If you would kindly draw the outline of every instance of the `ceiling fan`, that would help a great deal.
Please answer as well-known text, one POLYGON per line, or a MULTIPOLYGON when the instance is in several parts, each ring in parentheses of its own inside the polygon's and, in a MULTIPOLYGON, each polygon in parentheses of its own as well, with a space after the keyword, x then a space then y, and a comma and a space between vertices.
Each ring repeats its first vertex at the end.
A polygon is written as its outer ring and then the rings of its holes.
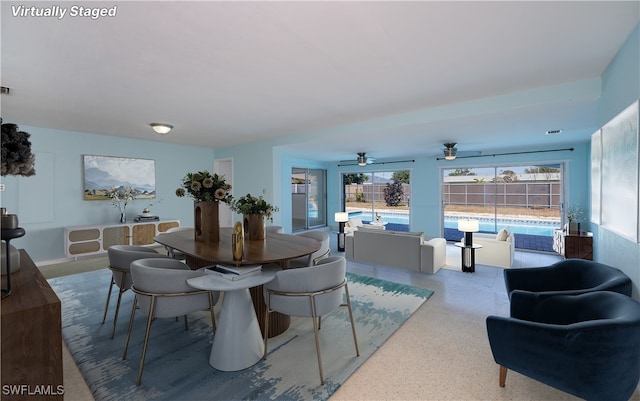
MULTIPOLYGON (((373 164, 374 163, 376 159, 374 158, 368 157, 366 156, 366 152, 358 152, 357 154, 358 156, 355 161, 355 163, 359 166, 365 166, 369 164, 373 164)), ((354 162, 354 160, 341 160, 340 163, 350 163, 354 162)))
POLYGON ((378 164, 402 163, 409 162, 415 162, 415 160, 408 160, 386 161, 376 162, 376 159, 371 157, 366 156, 366 152, 358 152, 356 160, 341 160, 339 166, 352 166, 357 165, 362 167, 367 165, 378 164))
MULTIPOLYGON (((457 157, 469 157, 478 156, 482 153, 479 151, 465 151, 459 152, 456 147, 457 143, 451 142, 449 143, 444 143, 444 147, 443 151, 445 160, 453 160, 457 157)), ((442 160, 439 157, 438 160, 442 160)))

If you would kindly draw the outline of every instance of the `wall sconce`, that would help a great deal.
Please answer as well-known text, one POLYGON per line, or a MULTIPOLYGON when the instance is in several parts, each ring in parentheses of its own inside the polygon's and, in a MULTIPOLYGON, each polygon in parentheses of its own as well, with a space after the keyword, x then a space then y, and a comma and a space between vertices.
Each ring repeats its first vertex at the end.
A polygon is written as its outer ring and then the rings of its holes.
POLYGON ((339 223, 339 232, 337 233, 338 239, 338 243, 337 245, 338 251, 343 252, 345 251, 345 234, 344 230, 345 224, 349 219, 348 212, 336 212, 334 216, 334 220, 339 223))
POLYGON ((168 124, 155 123, 151 123, 150 125, 155 132, 161 135, 165 135, 169 133, 173 128, 173 126, 168 124))

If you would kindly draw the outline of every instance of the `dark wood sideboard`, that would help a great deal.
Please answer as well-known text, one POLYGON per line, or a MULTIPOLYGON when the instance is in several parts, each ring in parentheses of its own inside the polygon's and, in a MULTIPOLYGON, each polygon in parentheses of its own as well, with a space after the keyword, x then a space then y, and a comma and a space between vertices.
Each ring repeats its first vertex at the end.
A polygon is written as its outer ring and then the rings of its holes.
MULTIPOLYGON (((11 274, 12 293, 1 301, 0 309, 1 317, 0 323, 1 327, 1 383, 0 392, 2 400, 64 400, 62 355, 61 304, 57 296, 25 250, 20 250, 20 270, 11 274)), ((2 276, 3 283, 7 277, 2 276)))
POLYGON ((588 260, 593 260, 593 233, 582 231, 578 234, 569 234, 562 230, 554 230, 554 236, 553 249, 559 254, 567 259, 572 258, 576 258, 588 260))

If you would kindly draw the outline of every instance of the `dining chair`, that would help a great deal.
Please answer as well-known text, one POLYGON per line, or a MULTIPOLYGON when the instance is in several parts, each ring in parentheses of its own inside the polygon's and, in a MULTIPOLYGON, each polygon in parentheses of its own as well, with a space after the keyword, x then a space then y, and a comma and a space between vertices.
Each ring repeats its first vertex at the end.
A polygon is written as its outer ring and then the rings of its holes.
MULTIPOLYGON (((165 246, 168 256, 169 256, 174 259, 179 260, 184 260, 186 259, 186 255, 182 252, 173 248, 166 246, 165 246)), ((187 227, 182 226, 178 227, 173 227, 165 231, 165 233, 168 233, 182 231, 191 231, 195 228, 191 227, 187 227)))
POLYGON ((284 233, 283 227, 282 226, 272 225, 268 225, 270 226, 266 226, 266 233, 276 233, 280 234, 284 233))
POLYGON ((113 287, 114 285, 118 287, 118 294, 111 335, 112 340, 114 336, 121 302, 122 294, 130 288, 132 283, 130 275, 130 264, 135 260, 145 258, 169 258, 168 256, 160 254, 152 248, 140 246, 122 245, 112 245, 107 249, 109 264, 109 268, 112 272, 112 276, 106 301, 102 324, 105 322, 113 287))
POLYGON ((289 267, 292 268, 306 267, 315 265, 322 259, 328 257, 330 253, 330 238, 328 232, 313 230, 311 231, 305 231, 294 235, 310 238, 320 242, 321 245, 320 249, 309 255, 293 259, 289 261, 289 267))
MULTIPOLYGON (((279 312, 291 316, 308 317, 312 318, 321 385, 324 385, 324 378, 319 337, 322 316, 327 314, 342 306, 348 309, 354 343, 357 357, 359 354, 355 325, 351 305, 346 276, 346 259, 340 255, 320 260, 317 265, 303 268, 282 270, 277 272, 275 278, 264 286, 264 294, 266 306, 265 319, 265 328, 269 323, 269 317, 272 312, 279 312)), ((264 354, 263 359, 267 360, 268 346, 268 331, 264 330, 264 354)))
POLYGON ((132 292, 136 293, 131 313, 123 355, 123 360, 126 359, 127 352, 135 316, 137 309, 147 316, 147 320, 136 386, 140 386, 141 382, 151 325, 157 318, 177 318, 184 315, 184 328, 188 330, 187 315, 202 310, 209 310, 213 329, 215 333, 216 325, 214 306, 219 297, 219 292, 195 289, 187 284, 187 279, 204 275, 202 271, 192 270, 182 262, 168 258, 164 259, 150 258, 152 259, 140 259, 131 263, 132 292))

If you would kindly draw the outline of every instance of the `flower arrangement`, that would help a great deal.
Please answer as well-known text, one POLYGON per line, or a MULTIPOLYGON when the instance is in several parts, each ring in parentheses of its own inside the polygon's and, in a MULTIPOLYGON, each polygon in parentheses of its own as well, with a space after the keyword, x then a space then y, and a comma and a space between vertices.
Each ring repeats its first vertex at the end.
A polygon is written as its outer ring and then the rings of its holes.
POLYGON ((273 221, 273 213, 278 211, 279 208, 266 202, 262 196, 258 197, 253 196, 250 194, 246 194, 248 195, 242 196, 238 200, 233 200, 229 205, 231 210, 237 213, 245 215, 252 214, 259 214, 264 216, 271 221, 273 221))
POLYGON ((192 173, 187 173, 182 182, 182 186, 176 190, 176 195, 183 198, 187 193, 196 201, 208 201, 223 202, 229 204, 233 199, 230 193, 231 185, 226 183, 224 177, 216 174, 211 174, 207 171, 192 173))
POLYGON ((121 213, 125 213, 127 204, 131 201, 135 199, 135 191, 133 187, 129 186, 123 187, 124 186, 117 187, 113 186, 111 189, 106 191, 106 195, 111 199, 113 207, 117 207, 121 213))
POLYGON ((580 222, 584 213, 582 209, 581 209, 579 205, 575 205, 568 208, 566 213, 568 221, 571 222, 580 222))

